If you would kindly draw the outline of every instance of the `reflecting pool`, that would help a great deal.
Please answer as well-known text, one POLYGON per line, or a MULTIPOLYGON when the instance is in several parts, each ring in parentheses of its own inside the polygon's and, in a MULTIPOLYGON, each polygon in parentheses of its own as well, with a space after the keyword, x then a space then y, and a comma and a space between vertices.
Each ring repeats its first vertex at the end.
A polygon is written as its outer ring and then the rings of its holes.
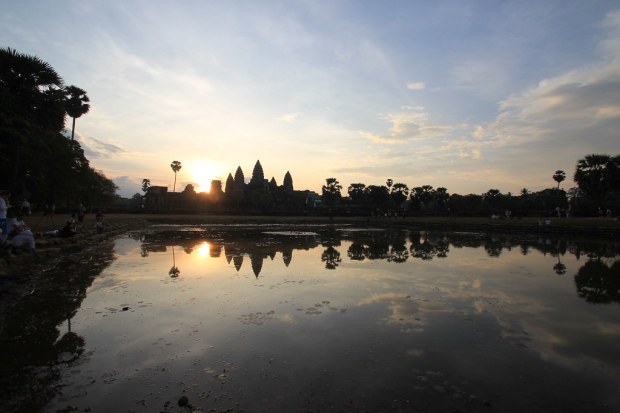
POLYGON ((11 393, 5 404, 15 411, 26 411, 161 412, 165 411, 288 412, 431 412, 435 411, 534 412, 620 412, 620 243, 537 236, 317 227, 177 227, 162 226, 116 240, 114 244, 100 249, 101 256, 67 264, 58 275, 64 283, 50 281, 47 291, 37 292, 10 317, 4 334, 9 336, 3 356, 5 384, 11 393))

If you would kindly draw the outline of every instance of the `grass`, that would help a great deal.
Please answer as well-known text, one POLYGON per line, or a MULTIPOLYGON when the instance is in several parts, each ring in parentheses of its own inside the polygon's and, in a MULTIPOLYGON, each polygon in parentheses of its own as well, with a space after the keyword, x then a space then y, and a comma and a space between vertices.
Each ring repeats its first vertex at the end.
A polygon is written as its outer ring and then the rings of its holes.
MULTIPOLYGON (((152 224, 185 224, 189 225, 208 224, 268 224, 272 223, 283 224, 345 224, 376 227, 430 228, 435 229, 458 230, 469 230, 526 231, 535 232, 544 231, 578 233, 620 236, 620 221, 608 218, 551 218, 551 227, 541 227, 537 218, 531 217, 511 219, 492 219, 484 217, 417 217, 395 218, 345 217, 335 217, 331 221, 329 217, 315 216, 260 216, 234 215, 208 215, 198 214, 194 215, 174 214, 106 214, 106 221, 113 226, 121 226, 131 228, 139 228, 148 226, 152 224)), ((44 232, 60 228, 69 217, 57 215, 53 217, 31 216, 26 220, 34 232, 44 232)), ((95 221, 95 214, 90 214, 85 217, 83 225, 86 229, 93 228, 95 221)))

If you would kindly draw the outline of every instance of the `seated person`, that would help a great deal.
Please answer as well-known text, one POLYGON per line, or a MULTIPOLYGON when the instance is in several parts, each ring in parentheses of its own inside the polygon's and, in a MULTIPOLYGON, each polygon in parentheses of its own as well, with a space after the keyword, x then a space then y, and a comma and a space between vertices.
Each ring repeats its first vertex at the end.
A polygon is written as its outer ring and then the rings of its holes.
POLYGON ((104 219, 104 215, 99 210, 96 214, 96 219, 95 228, 97 233, 103 233, 104 229, 104 227, 108 225, 107 224, 104 219))
POLYGON ((23 220, 23 215, 20 211, 16 217, 11 217, 8 223, 9 229, 9 240, 7 246, 13 250, 20 249, 30 251, 35 249, 34 235, 23 220))
POLYGON ((65 225, 56 233, 60 237, 69 237, 74 236, 77 232, 77 224, 74 219, 71 219, 66 221, 65 225))

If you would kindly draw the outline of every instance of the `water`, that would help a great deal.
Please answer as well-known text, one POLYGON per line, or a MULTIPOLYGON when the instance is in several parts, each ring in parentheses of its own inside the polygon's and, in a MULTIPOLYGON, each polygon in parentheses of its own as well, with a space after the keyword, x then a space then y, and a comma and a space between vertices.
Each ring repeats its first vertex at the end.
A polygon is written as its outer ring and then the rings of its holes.
POLYGON ((605 412, 620 411, 620 306, 620 244, 558 238, 452 233, 315 228, 291 231, 270 227, 214 227, 159 227, 148 233, 125 237, 100 250, 100 256, 69 263, 11 315, 5 331, 3 371, 7 411, 174 412, 178 411, 311 412, 481 411, 498 412, 605 412), (187 407, 177 405, 182 396, 187 397, 187 407))

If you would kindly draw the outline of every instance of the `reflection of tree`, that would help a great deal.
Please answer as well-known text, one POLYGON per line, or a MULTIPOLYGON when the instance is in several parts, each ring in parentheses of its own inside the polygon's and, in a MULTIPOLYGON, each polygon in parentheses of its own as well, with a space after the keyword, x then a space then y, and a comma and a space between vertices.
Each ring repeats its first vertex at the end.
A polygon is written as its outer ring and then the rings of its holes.
POLYGON ((352 260, 359 261, 361 261, 365 259, 367 255, 366 246, 362 243, 356 242, 352 242, 348 249, 347 253, 348 257, 352 260))
POLYGON ((325 269, 334 269, 338 266, 341 261, 341 254, 332 246, 328 246, 324 251, 321 256, 321 261, 325 263, 325 269))
POLYGON ((391 249, 389 254, 388 261, 399 263, 406 262, 409 256, 408 251, 404 243, 402 244, 393 245, 391 249))
POLYGON ((553 267, 554 270, 556 274, 561 275, 565 274, 566 272, 566 267, 560 260, 560 254, 557 255, 558 261, 553 267))
POLYGON ((411 240, 410 251, 412 257, 424 260, 430 260, 435 257, 442 258, 446 257, 449 250, 449 242, 445 235, 440 236, 425 232, 411 234, 410 239, 411 240))
POLYGON ((174 246, 172 246, 173 265, 170 269, 168 273, 171 278, 176 278, 180 275, 180 271, 175 262, 175 255, 174 246))
POLYGON ((620 303, 620 261, 615 261, 610 267, 600 260, 588 260, 579 270, 575 277, 575 282, 578 296, 591 303, 608 303, 613 302, 620 303))
POLYGON ((389 243, 385 241, 381 240, 379 241, 370 243, 366 249, 366 257, 372 260, 375 259, 387 259, 389 256, 389 243))
POLYGON ((493 236, 486 240, 484 244, 484 248, 488 255, 492 257, 498 257, 500 256, 502 252, 503 246, 502 242, 496 237, 493 236))

